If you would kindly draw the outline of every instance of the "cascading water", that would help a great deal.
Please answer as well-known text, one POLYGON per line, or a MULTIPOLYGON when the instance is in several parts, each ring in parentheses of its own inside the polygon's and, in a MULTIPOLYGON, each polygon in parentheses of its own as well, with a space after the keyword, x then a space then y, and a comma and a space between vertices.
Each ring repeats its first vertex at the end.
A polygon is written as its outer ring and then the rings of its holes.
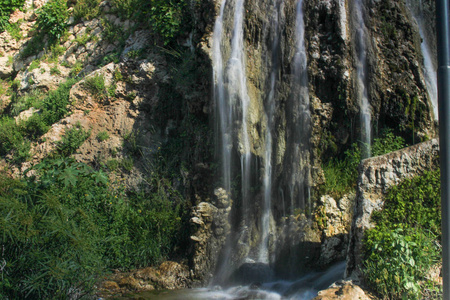
POLYGON ((366 54, 367 48, 365 40, 366 34, 366 27, 364 21, 363 0, 354 0, 354 8, 356 20, 356 37, 357 63, 356 67, 357 75, 357 94, 360 107, 360 118, 362 130, 363 153, 363 157, 366 158, 371 156, 371 111, 368 99, 367 82, 367 61, 366 54))
POLYGON ((273 142, 272 132, 274 128, 275 98, 277 75, 279 67, 278 62, 279 49, 280 25, 279 21, 281 13, 284 8, 284 0, 274 0, 273 3, 274 9, 272 17, 272 50, 270 80, 270 88, 267 99, 266 118, 265 153, 264 156, 264 175, 263 179, 264 199, 262 208, 261 233, 261 237, 259 253, 259 261, 265 263, 269 263, 269 241, 270 221, 271 209, 272 187, 272 164, 273 142))
MULTIPOLYGON (((232 164, 232 148, 236 146, 240 155, 241 171, 241 180, 242 214, 243 226, 246 227, 245 221, 249 219, 247 218, 248 210, 248 197, 250 189, 251 163, 251 158, 250 145, 247 126, 247 118, 249 102, 249 98, 247 93, 246 74, 244 50, 243 29, 244 7, 244 0, 236 0, 233 4, 229 4, 233 1, 224 0, 221 5, 220 12, 215 24, 213 38, 213 62, 214 90, 216 113, 220 135, 222 137, 220 142, 222 166, 223 185, 228 192, 231 192, 232 164), (227 4, 234 5, 234 19, 232 36, 231 41, 231 53, 224 66, 223 46, 224 30, 223 25, 225 8, 227 4), (234 136, 235 128, 235 123, 240 121, 240 125, 238 131, 238 137, 234 136), (234 145, 237 139, 238 145, 234 145)), ((228 244, 224 254, 223 254, 227 261, 230 256, 231 246, 228 244)), ((226 267, 223 263, 219 268, 222 277, 227 276, 226 267)))
POLYGON ((428 93, 433 107, 433 112, 435 120, 438 120, 438 108, 437 85, 437 77, 436 66, 433 59, 431 52, 431 43, 429 38, 425 32, 424 28, 425 26, 423 13, 424 15, 422 0, 416 1, 406 0, 407 5, 411 12, 418 25, 419 29, 419 33, 422 39, 421 48, 422 53, 424 60, 424 70, 423 70, 428 93))
MULTIPOLYGON (((285 100, 286 117, 289 121, 286 138, 287 142, 284 161, 275 161, 276 157, 279 119, 283 112, 279 110, 279 101, 278 88, 281 83, 281 36, 286 24, 284 20, 285 0, 267 0, 264 5, 272 12, 269 18, 264 37, 267 46, 266 65, 268 72, 262 75, 265 79, 260 115, 260 119, 265 121, 261 126, 263 134, 263 143, 257 146, 258 140, 248 133, 255 129, 249 120, 250 102, 247 83, 246 52, 244 45, 244 0, 223 0, 214 28, 213 41, 213 67, 215 104, 217 123, 216 128, 221 137, 219 141, 224 188, 236 198, 235 214, 239 219, 234 219, 233 232, 222 252, 221 261, 216 269, 214 284, 233 284, 239 275, 247 274, 245 280, 265 282, 274 280, 272 265, 274 261, 274 249, 271 245, 276 229, 271 228, 271 219, 275 222, 272 210, 273 205, 274 173, 278 163, 287 164, 286 182, 276 188, 280 198, 283 215, 290 216, 298 213, 296 209, 312 211, 310 205, 305 202, 309 201, 310 155, 310 139, 311 119, 307 69, 307 53, 305 45, 305 28, 303 10, 304 0, 296 1, 295 40, 295 52, 290 63, 292 72, 291 91, 285 100), (261 176, 262 195, 250 188, 250 181, 261 176), (241 191, 240 196, 233 188, 232 181, 240 177, 241 191), (258 173, 257 163, 252 165, 253 154, 256 162, 260 159, 263 169, 263 173, 258 173), (283 202, 286 191, 289 195, 290 207, 283 202), (249 274, 242 270, 257 271, 256 278, 254 273, 249 274), (240 176, 235 169, 240 162, 240 176), (234 26, 231 31, 225 24, 234 26), (263 280, 257 280, 258 276, 263 276, 263 280), (257 153, 256 147, 263 150, 257 153), (260 230, 256 235, 254 230, 260 230)), ((301 295, 296 293, 297 289, 304 290, 303 279, 299 281, 279 283, 273 285, 267 284, 264 289, 275 290, 277 286, 286 285, 286 290, 268 293, 264 298, 292 294, 292 299, 311 299, 316 291, 308 287, 301 295)), ((231 288, 227 294, 236 293, 235 289, 231 288)), ((237 290, 248 292, 248 287, 237 290)), ((284 241, 288 246, 292 241, 284 241)), ((298 256, 294 250, 289 252, 298 256)), ((256 110, 252 105, 252 114, 256 110)))
POLYGON ((297 145, 294 150, 295 156, 300 162, 293 162, 299 164, 299 169, 292 173, 293 178, 291 182, 296 184, 299 190, 298 194, 301 199, 295 201, 291 195, 291 214, 297 208, 306 208, 310 209, 309 204, 305 202, 310 200, 309 195, 309 184, 308 182, 310 175, 309 163, 307 154, 310 150, 309 140, 310 136, 310 104, 308 83, 307 62, 307 54, 305 46, 305 30, 303 6, 304 0, 299 0, 296 9, 296 24, 295 28, 296 48, 293 65, 294 73, 294 90, 298 91, 294 95, 295 108, 298 114, 297 120, 295 126, 294 134, 292 144, 297 145))

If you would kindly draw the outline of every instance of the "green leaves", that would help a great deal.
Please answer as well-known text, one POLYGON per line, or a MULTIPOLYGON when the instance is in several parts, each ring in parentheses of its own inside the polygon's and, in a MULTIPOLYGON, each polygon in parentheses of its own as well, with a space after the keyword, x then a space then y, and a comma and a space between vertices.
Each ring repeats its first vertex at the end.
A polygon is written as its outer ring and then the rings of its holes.
POLYGON ((67 6, 66 1, 62 0, 49 0, 44 6, 37 11, 37 21, 38 29, 48 34, 50 40, 54 41, 59 39, 62 35, 66 29, 66 23, 68 16, 67 6))
POLYGON ((432 289, 437 289, 432 282, 427 282, 426 275, 430 268, 440 260, 440 247, 438 241, 441 235, 440 225, 441 221, 440 212, 440 192, 439 171, 427 172, 422 176, 406 180, 397 186, 392 187, 387 193, 383 210, 373 214, 372 221, 377 224, 374 228, 366 231, 364 239, 365 258, 364 273, 371 287, 383 297, 391 299, 415 299, 422 298, 421 294, 425 289, 422 285, 428 284, 432 289))
POLYGON ((180 233, 183 229, 181 215, 183 211, 181 196, 172 188, 169 181, 155 178, 146 188, 146 192, 128 192, 122 180, 110 182, 106 173, 98 171, 87 165, 70 158, 45 159, 28 171, 22 180, 12 179, 0 172, 0 263, 7 262, 1 272, 0 295, 10 299, 65 299, 70 298, 74 299, 91 291, 95 280, 101 273, 113 268, 125 269, 151 265, 161 260, 181 242, 180 233))
POLYGON ((8 21, 11 13, 16 9, 20 9, 24 6, 25 0, 0 0, 0 32, 3 32, 5 28, 8 24, 8 21))

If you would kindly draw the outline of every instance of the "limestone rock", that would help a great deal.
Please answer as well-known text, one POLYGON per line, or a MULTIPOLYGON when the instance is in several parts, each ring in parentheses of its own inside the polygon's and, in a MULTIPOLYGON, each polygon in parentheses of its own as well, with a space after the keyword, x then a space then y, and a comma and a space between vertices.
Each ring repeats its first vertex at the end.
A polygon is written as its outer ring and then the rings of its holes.
POLYGON ((335 283, 326 290, 319 291, 318 295, 312 300, 373 300, 377 298, 368 295, 358 286, 354 284, 350 281, 346 282, 335 283))
POLYGON ((399 183, 404 179, 423 174, 423 172, 431 170, 435 168, 439 165, 439 142, 436 138, 410 147, 381 156, 370 158, 363 161, 360 166, 360 175, 358 179, 355 209, 355 214, 353 218, 351 230, 351 237, 347 259, 347 266, 346 275, 358 279, 361 275, 359 270, 362 263, 362 243, 364 231, 372 227, 371 216, 374 211, 382 209, 384 202, 384 196, 388 188, 399 183))
POLYGON ((9 57, 2 56, 4 57, 0 57, 0 79, 4 79, 9 77, 13 74, 14 70, 11 62, 9 57))
POLYGON ((202 282, 206 282, 211 278, 217 262, 216 259, 223 248, 226 240, 230 232, 231 226, 229 222, 229 214, 231 210, 230 206, 231 202, 226 192, 223 188, 219 188, 215 190, 215 202, 219 207, 207 202, 202 202, 193 208, 191 221, 193 235, 190 236, 193 246, 192 258, 190 264, 193 275, 193 279, 202 282))

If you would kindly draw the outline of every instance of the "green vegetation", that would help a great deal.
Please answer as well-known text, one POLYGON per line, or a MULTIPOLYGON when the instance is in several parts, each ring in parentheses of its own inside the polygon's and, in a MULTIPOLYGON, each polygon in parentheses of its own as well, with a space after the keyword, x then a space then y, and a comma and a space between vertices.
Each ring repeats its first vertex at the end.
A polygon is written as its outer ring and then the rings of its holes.
POLYGON ((376 225, 373 229, 366 231, 364 241, 365 257, 364 274, 372 289, 384 298, 393 299, 419 299, 433 297, 439 298, 439 291, 437 285, 426 278, 427 273, 431 267, 440 261, 440 247, 439 242, 441 238, 440 191, 440 175, 439 171, 428 172, 421 176, 406 180, 399 185, 391 188, 386 196, 384 207, 381 212, 374 212, 372 219, 376 225))
MULTIPOLYGON (((355 143, 344 153, 344 157, 342 159, 336 158, 331 159, 322 165, 325 177, 325 184, 321 188, 321 194, 329 194, 333 197, 339 198, 344 194, 352 190, 357 181, 358 171, 357 169, 362 158, 362 152, 361 148, 365 146, 359 146, 355 143)), ((376 156, 381 155, 404 148, 406 146, 403 138, 399 136, 395 136, 392 130, 385 130, 379 137, 374 139, 371 149, 372 156, 376 156)))
POLYGON ((102 75, 98 74, 93 76, 87 77, 83 83, 83 86, 95 97, 99 100, 103 100, 106 98, 107 94, 104 77, 102 75))
POLYGON ((98 133, 96 137, 99 142, 105 141, 105 140, 109 139, 109 135, 107 131, 102 131, 98 133))
POLYGON ((38 60, 33 60, 29 66, 28 68, 28 72, 30 72, 40 67, 40 61, 38 60))
POLYGON ((101 1, 99 0, 78 0, 75 5, 73 9, 73 15, 74 19, 78 22, 82 19, 88 20, 92 20, 100 14, 100 7, 99 5, 101 1))
POLYGON ((62 36, 66 29, 66 23, 68 16, 67 6, 67 2, 63 0, 49 0, 46 4, 37 11, 37 26, 40 31, 46 33, 49 37, 51 41, 56 41, 62 36))
POLYGON ((60 141, 56 142, 56 147, 58 155, 62 155, 63 157, 67 157, 74 153, 84 142, 90 135, 92 131, 85 131, 78 122, 75 126, 66 131, 64 135, 60 141))
POLYGON ((14 10, 18 9, 22 9, 23 6, 25 2, 25 0, 0 0, 0 32, 3 32, 5 29, 7 27, 10 15, 14 10))
POLYGON ((0 120, 0 155, 4 156, 8 154, 12 154, 13 160, 15 162, 20 162, 24 161, 29 157, 30 143, 29 141, 25 139, 25 131, 23 127, 16 124, 16 121, 12 118, 4 116, 0 120))
POLYGON ((186 2, 183 0, 172 0, 168 1, 164 0, 151 0, 152 5, 150 9, 149 19, 151 26, 155 32, 159 34, 163 41, 164 45, 169 44, 179 33, 182 27, 183 17, 183 12, 186 7, 186 2))
POLYGON ((17 41, 21 40, 23 37, 20 27, 21 21, 19 21, 15 23, 10 23, 6 26, 6 30, 10 35, 13 38, 17 41))
POLYGON ((108 177, 101 171, 97 171, 86 165, 67 158, 45 160, 33 168, 37 176, 24 177, 20 180, 10 178, 0 173, 0 229, 3 234, 0 236, 1 260, 4 264, 1 269, 0 296, 12 299, 68 299, 79 299, 92 291, 94 283, 98 275, 116 267, 123 270, 155 264, 165 258, 185 237, 181 223, 184 209, 181 197, 170 185, 169 181, 154 179, 148 181, 147 192, 126 192, 123 182, 109 182, 108 177))
POLYGON ((25 96, 17 98, 13 97, 14 101, 11 106, 11 115, 17 115, 22 111, 31 107, 34 107, 40 110, 39 113, 35 113, 27 120, 16 122, 12 117, 4 116, 0 119, 0 155, 4 156, 8 154, 12 154, 13 162, 19 163, 24 161, 29 158, 30 142, 36 139, 46 133, 52 124, 56 123, 68 113, 67 106, 69 103, 69 90, 76 81, 75 79, 71 79, 61 85, 58 89, 49 93, 45 97, 38 92, 33 92, 25 96))

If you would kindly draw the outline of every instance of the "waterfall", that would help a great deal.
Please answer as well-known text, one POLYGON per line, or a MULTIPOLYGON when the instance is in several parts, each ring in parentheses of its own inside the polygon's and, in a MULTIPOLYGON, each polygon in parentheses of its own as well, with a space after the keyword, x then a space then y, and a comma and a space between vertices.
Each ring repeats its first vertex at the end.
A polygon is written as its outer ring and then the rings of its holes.
MULTIPOLYGON (((247 119, 250 100, 247 92, 246 71, 243 27, 244 13, 244 0, 237 0, 233 1, 223 0, 221 4, 220 11, 215 23, 213 37, 213 63, 214 95, 216 122, 216 131, 221 137, 219 143, 222 165, 222 184, 228 193, 232 193, 232 178, 236 178, 233 172, 233 149, 237 150, 240 157, 241 175, 241 197, 242 203, 240 212, 242 232, 248 227, 249 217, 249 205, 251 170, 251 159, 250 142, 247 125, 247 119), (229 35, 225 33, 224 23, 225 12, 229 8, 234 8, 233 21, 233 30, 229 41, 229 35), (230 43, 231 51, 227 59, 224 53, 229 53, 224 49, 230 43)), ((216 277, 219 282, 223 280, 228 276, 229 270, 228 261, 232 256, 232 245, 228 242, 223 254, 225 262, 219 265, 216 277)))
POLYGON ((424 21, 422 0, 418 2, 410 0, 406 0, 406 3, 413 17, 417 23, 419 28, 419 33, 422 39, 421 47, 421 51, 423 56, 424 62, 424 69, 423 71, 427 88, 428 94, 430 98, 433 109, 433 112, 435 120, 438 120, 438 108, 437 85, 437 75, 436 68, 431 52, 432 46, 428 36, 426 35, 424 30, 425 26, 424 21))
POLYGON ((249 103, 249 98, 247 92, 243 31, 244 5, 244 0, 237 0, 235 4, 233 31, 231 41, 231 54, 224 67, 224 61, 222 45, 224 10, 228 1, 224 0, 221 5, 220 12, 214 27, 213 40, 213 61, 214 97, 216 110, 216 114, 219 126, 216 126, 220 132, 221 140, 221 153, 223 184, 228 193, 231 191, 232 161, 231 156, 233 145, 237 137, 239 142, 238 149, 240 154, 242 183, 241 181, 244 212, 248 210, 248 197, 250 188, 251 160, 250 144, 247 126, 247 119, 249 103), (234 124, 240 120, 240 126, 238 137, 233 136, 234 124))
POLYGON ((278 61, 280 36, 281 33, 280 22, 281 13, 284 8, 284 0, 274 0, 272 4, 274 8, 271 21, 272 46, 271 69, 269 82, 269 91, 266 103, 266 129, 265 140, 264 167, 264 173, 263 182, 264 194, 261 218, 261 237, 259 253, 259 261, 265 263, 269 263, 269 239, 271 207, 272 187, 272 164, 273 142, 272 132, 274 131, 274 119, 273 121, 275 110, 275 95, 277 76, 279 69, 278 61))
POLYGON ((356 23, 356 37, 357 63, 356 69, 357 73, 357 97, 360 107, 360 118, 362 130, 363 154, 363 158, 371 157, 371 112, 368 99, 367 82, 367 61, 366 54, 367 48, 365 40, 366 34, 366 29, 364 21, 363 6, 362 0, 354 0, 356 23))
POLYGON ((216 120, 218 121, 219 126, 216 126, 216 132, 220 132, 221 141, 220 142, 222 166, 222 178, 224 187, 227 192, 230 192, 231 182, 231 150, 232 146, 231 133, 231 124, 232 120, 231 115, 232 112, 225 98, 224 74, 223 61, 223 57, 221 47, 221 43, 223 32, 223 17, 226 0, 223 0, 221 6, 219 15, 215 23, 213 35, 213 77, 215 109, 216 120))
MULTIPOLYGON (((310 105, 308 81, 307 66, 307 54, 305 44, 305 30, 303 6, 304 0, 299 0, 296 9, 296 22, 295 26, 296 50, 293 63, 294 79, 294 90, 296 90, 294 102, 295 114, 297 114, 294 132, 294 140, 290 141, 295 146, 294 151, 294 156, 299 162, 293 161, 293 163, 298 165, 299 170, 292 171, 292 184, 298 188, 297 192, 300 198, 296 202, 291 195, 291 214, 295 208, 310 208, 307 204, 305 200, 309 201, 309 185, 308 181, 310 176, 309 159, 310 143, 309 145, 310 131, 310 105)), ((291 193, 295 192, 291 185, 291 193)))

